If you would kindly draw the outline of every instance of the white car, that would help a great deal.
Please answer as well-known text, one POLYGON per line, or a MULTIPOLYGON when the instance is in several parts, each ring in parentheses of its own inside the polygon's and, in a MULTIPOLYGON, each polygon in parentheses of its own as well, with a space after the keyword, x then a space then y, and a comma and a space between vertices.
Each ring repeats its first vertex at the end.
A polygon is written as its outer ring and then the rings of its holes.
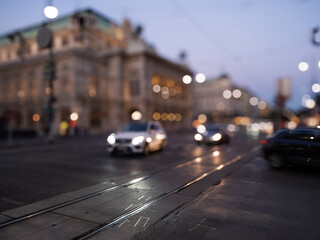
POLYGON ((116 154, 117 152, 134 153, 141 153, 147 156, 150 151, 154 151, 161 150, 165 147, 167 136, 165 131, 159 123, 154 121, 150 121, 146 122, 133 122, 127 125, 122 131, 115 133, 110 134, 107 138, 107 150, 112 154, 116 154))

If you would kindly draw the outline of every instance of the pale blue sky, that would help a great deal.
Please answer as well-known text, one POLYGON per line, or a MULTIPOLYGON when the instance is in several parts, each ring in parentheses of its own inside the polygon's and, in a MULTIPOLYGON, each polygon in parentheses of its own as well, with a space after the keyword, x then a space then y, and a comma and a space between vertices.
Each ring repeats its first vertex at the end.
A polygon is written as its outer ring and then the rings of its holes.
MULTIPOLYGON (((70 13, 78 9, 89 7, 98 11, 118 23, 125 17, 129 18, 135 25, 141 24, 144 26, 143 37, 156 48, 160 54, 170 59, 177 60, 180 50, 186 50, 188 54, 188 63, 195 73, 202 72, 206 74, 208 78, 213 78, 223 73, 228 73, 231 77, 233 82, 241 87, 247 87, 256 95, 272 104, 275 96, 275 81, 280 77, 288 77, 292 78, 293 92, 292 98, 288 103, 289 108, 298 109, 301 105, 301 95, 308 93, 312 77, 320 82, 320 70, 316 65, 320 57, 320 48, 312 45, 310 39, 312 27, 320 26, 320 0, 178 0, 52 0, 53 4, 59 9, 60 15, 70 13), (300 61, 307 61, 314 66, 312 71, 304 72, 299 72, 297 66, 300 61)), ((0 35, 38 23, 44 20, 43 9, 48 0, 0 0, 0 35)))

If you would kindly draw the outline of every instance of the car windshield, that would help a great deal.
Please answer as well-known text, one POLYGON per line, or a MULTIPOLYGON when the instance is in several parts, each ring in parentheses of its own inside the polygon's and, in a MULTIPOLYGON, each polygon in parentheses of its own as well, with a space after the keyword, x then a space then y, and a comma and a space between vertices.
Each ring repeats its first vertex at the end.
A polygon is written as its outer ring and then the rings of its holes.
POLYGON ((128 124, 123 130, 123 131, 128 132, 128 131, 131 132, 139 132, 146 131, 147 129, 147 123, 130 123, 132 124, 128 124))
POLYGON ((206 130, 209 132, 218 132, 221 130, 217 127, 209 126, 205 128, 207 129, 206 130))

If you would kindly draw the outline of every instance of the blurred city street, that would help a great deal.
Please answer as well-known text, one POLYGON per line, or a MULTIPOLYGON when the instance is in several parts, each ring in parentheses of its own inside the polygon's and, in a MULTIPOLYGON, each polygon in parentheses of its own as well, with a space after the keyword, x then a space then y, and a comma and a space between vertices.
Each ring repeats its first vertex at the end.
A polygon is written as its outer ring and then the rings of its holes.
POLYGON ((12 148, 3 147, 0 151, 1 167, 0 195, 1 222, 0 235, 2 239, 165 239, 240 239, 279 239, 317 239, 319 232, 317 221, 320 211, 318 204, 320 197, 320 175, 318 170, 303 168, 287 168, 283 170, 272 170, 262 157, 259 139, 266 137, 239 132, 233 136, 230 144, 212 145, 199 145, 195 143, 192 133, 169 134, 168 145, 164 151, 151 153, 147 156, 124 154, 110 156, 106 151, 106 135, 59 139, 53 144, 32 142, 12 148))
POLYGON ((136 1, 126 0, 91 1, 37 0, 29 1, 11 0, 1 2, 0 47, 0 240, 82 240, 86 239, 139 240, 199 239, 236 240, 319 240, 320 190, 320 25, 319 18, 320 0, 231 0, 223 1, 201 0, 136 1))

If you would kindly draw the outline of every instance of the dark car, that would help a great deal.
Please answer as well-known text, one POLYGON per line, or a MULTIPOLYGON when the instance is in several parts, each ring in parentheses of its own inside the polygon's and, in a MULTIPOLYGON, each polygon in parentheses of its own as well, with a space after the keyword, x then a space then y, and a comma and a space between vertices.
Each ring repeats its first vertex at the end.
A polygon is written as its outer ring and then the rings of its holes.
POLYGON ((228 133, 223 127, 212 125, 205 125, 207 126, 201 125, 200 128, 198 126, 198 134, 197 132, 194 136, 194 138, 198 144, 203 143, 211 144, 228 143, 230 142, 230 137, 228 133))
POLYGON ((310 128, 306 128, 302 129, 298 129, 290 130, 286 129, 277 131, 272 137, 265 140, 261 141, 262 146, 262 150, 265 158, 270 164, 274 168, 280 168, 287 164, 299 164, 316 166, 320 166, 320 129, 310 128))

